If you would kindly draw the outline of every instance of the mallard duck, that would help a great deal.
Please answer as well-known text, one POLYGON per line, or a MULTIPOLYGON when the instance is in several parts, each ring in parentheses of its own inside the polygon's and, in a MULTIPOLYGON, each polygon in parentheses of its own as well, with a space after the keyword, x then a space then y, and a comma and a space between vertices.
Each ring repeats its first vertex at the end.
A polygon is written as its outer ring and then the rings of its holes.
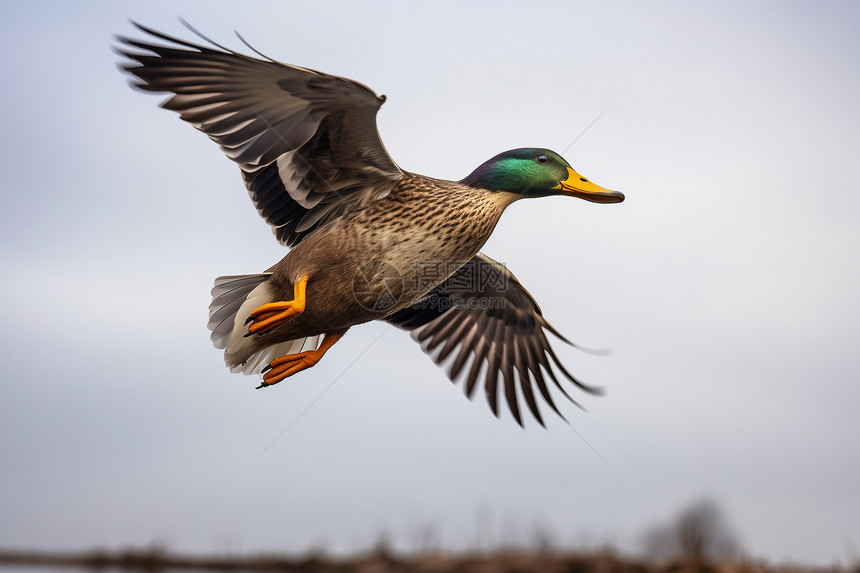
POLYGON ((161 104, 210 137, 239 168, 253 203, 280 242, 291 249, 282 260, 263 273, 216 278, 208 323, 214 345, 221 350, 232 372, 262 373, 261 389, 315 365, 352 326, 379 319, 409 331, 439 366, 453 356, 448 376, 454 381, 465 375, 465 392, 470 398, 481 379, 491 410, 498 416, 497 388, 500 378, 507 404, 518 424, 523 424, 517 397, 517 384, 532 416, 544 425, 533 387, 556 414, 563 417, 551 395, 544 373, 567 398, 574 401, 556 377, 555 368, 580 389, 594 393, 599 389, 581 383, 565 369, 550 346, 545 330, 568 342, 546 320, 536 302, 507 268, 480 252, 506 207, 519 199, 563 195, 600 203, 623 202, 624 194, 598 186, 575 171, 560 155, 547 149, 523 148, 499 153, 460 181, 441 180, 402 170, 387 153, 376 128, 376 115, 386 98, 355 81, 275 61, 255 51, 260 59, 235 52, 201 36, 210 46, 198 45, 134 24, 151 39, 144 41, 119 36, 117 52, 127 60, 121 67, 133 76, 132 85, 143 90, 173 94, 161 104))

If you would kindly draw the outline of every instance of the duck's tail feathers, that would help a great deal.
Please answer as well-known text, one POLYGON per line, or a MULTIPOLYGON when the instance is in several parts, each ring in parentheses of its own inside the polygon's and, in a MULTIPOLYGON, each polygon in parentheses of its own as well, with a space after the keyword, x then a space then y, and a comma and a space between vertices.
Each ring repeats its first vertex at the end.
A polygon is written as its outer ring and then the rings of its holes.
POLYGON ((319 340, 318 336, 286 341, 260 348, 255 337, 245 337, 247 330, 245 320, 254 309, 272 301, 272 290, 267 281, 272 273, 224 276, 216 278, 211 292, 213 299, 209 307, 209 321, 207 325, 211 333, 210 337, 216 348, 225 350, 225 361, 231 372, 249 374, 258 373, 262 367, 276 357, 296 353, 317 347, 319 340))
POLYGON ((210 337, 215 347, 219 349, 225 349, 234 327, 236 314, 248 299, 250 294, 270 277, 271 273, 244 275, 222 276, 215 279, 214 286, 211 292, 213 298, 209 308, 209 321, 207 326, 211 333, 210 337))

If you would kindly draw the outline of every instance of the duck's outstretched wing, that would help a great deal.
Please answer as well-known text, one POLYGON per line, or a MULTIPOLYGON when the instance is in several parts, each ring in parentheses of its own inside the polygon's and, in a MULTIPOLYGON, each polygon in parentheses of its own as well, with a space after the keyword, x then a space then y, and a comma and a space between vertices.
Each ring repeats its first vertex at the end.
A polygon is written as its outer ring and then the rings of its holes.
POLYGON ((529 410, 540 424, 544 425, 533 387, 537 388, 544 401, 562 418, 548 387, 546 375, 569 400, 578 405, 559 382, 554 366, 571 382, 586 392, 600 394, 601 390, 584 384, 572 376, 559 361, 545 334, 547 330, 567 342, 543 317, 538 305, 507 268, 479 252, 474 258, 417 303, 386 318, 388 322, 407 330, 440 367, 449 357, 455 356, 447 373, 453 382, 466 371, 465 393, 471 398, 479 380, 483 379, 486 397, 494 414, 498 416, 497 388, 500 374, 508 407, 519 424, 523 424, 517 397, 517 384, 529 410))
POLYGON ((220 145, 224 153, 239 165, 252 200, 281 243, 293 246, 320 224, 387 195, 403 174, 382 145, 376 126, 376 114, 385 99, 357 82, 277 62, 250 57, 216 45, 209 47, 187 42, 136 24, 139 29, 167 45, 118 36, 117 52, 129 60, 121 67, 136 78, 131 84, 143 90, 174 93, 161 106, 179 112, 180 116, 220 145))

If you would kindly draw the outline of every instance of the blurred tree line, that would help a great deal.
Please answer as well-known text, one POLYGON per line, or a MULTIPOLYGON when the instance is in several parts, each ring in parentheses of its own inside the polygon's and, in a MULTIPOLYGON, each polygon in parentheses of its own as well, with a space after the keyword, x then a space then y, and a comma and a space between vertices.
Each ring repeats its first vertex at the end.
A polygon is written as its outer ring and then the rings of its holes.
POLYGON ((643 536, 643 546, 649 556, 660 559, 685 559, 700 562, 728 562, 735 561, 740 557, 741 545, 738 537, 734 532, 723 512, 713 500, 703 499, 693 503, 681 510, 677 516, 667 523, 653 526, 643 536))

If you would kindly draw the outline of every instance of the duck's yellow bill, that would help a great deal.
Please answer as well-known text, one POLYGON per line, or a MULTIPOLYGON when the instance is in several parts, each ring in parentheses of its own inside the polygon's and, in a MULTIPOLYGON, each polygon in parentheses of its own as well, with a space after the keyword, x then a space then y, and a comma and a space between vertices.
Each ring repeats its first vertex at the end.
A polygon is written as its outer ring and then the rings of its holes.
POLYGON ((581 198, 592 202, 601 203, 618 203, 623 201, 625 197, 623 193, 616 191, 609 190, 591 182, 573 170, 572 168, 568 167, 568 178, 557 185, 554 189, 560 189, 564 195, 581 198))

